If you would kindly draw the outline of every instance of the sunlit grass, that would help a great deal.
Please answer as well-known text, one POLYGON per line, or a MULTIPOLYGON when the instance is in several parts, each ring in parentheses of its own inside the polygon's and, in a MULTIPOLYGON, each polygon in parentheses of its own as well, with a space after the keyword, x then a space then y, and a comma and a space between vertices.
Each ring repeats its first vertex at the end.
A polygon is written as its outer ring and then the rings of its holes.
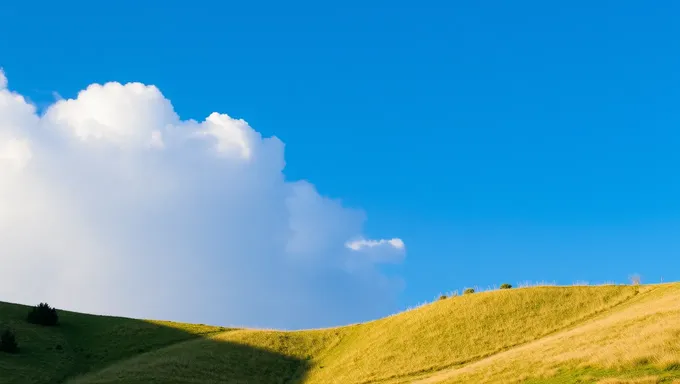
POLYGON ((430 382, 461 383, 511 383, 530 382, 551 383, 574 382, 629 383, 653 381, 667 383, 680 378, 680 285, 674 284, 640 288, 642 294, 614 311, 609 311, 590 321, 568 330, 541 339, 523 346, 461 368, 438 373, 438 377, 430 378, 430 382), (593 371, 607 374, 593 376, 593 371), (599 378, 593 381, 586 380, 591 376, 599 378), (565 376, 574 381, 564 381, 565 376))
POLYGON ((635 296, 635 289, 625 286, 604 287, 539 287, 528 289, 505 290, 456 296, 427 305, 414 310, 347 329, 341 341, 328 355, 320 357, 318 364, 324 365, 324 369, 312 370, 308 376, 309 382, 330 383, 357 383, 407 377, 467 363, 539 338, 570 326, 598 313, 618 305, 635 296))

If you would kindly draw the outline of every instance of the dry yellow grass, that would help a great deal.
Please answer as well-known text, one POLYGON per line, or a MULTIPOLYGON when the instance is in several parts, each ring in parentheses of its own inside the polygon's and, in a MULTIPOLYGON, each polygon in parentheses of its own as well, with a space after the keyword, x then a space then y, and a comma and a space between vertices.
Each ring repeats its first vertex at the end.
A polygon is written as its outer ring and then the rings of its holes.
MULTIPOLYGON (((672 383, 680 377, 680 283, 654 286, 600 286, 540 287, 495 291, 455 297, 425 305, 413 310, 368 323, 336 328, 290 332, 255 330, 236 330, 200 335, 171 345, 145 351, 68 381, 73 384, 136 383, 348 383, 422 383, 583 383, 616 384, 672 383)), ((102 333, 97 343, 116 346, 102 333)))
POLYGON ((411 376, 448 367, 467 363, 529 341, 534 340, 583 320, 599 312, 615 306, 633 297, 634 289, 630 287, 607 286, 603 287, 540 287, 525 289, 496 291, 455 297, 434 303, 406 313, 351 328, 331 353, 318 359, 319 364, 324 365, 324 369, 312 370, 308 376, 309 382, 328 383, 359 383, 411 376))
POLYGON ((596 384, 657 384, 657 377, 641 377, 643 378, 629 379, 607 379, 599 380, 596 384))
MULTIPOLYGON (((114 378, 128 382, 152 382, 159 372, 175 372, 172 377, 164 377, 163 382, 187 382, 178 379, 177 366, 189 355, 192 362, 183 371, 190 375, 218 366, 227 367, 229 363, 216 353, 224 350, 226 345, 242 345, 279 356, 286 356, 304 362, 296 372, 295 380, 307 383, 361 383, 405 380, 450 367, 466 364, 562 330, 584 321, 621 304, 635 297, 635 288, 627 286, 603 286, 599 287, 541 287, 480 293, 449 298, 403 313, 373 322, 331 329, 294 332, 256 331, 233 331, 208 339, 171 347, 133 359, 80 379, 73 383, 108 383, 114 378), (142 377, 144 381, 131 381, 142 377)), ((237 373, 224 371, 232 376, 237 373)))
POLYGON ((669 377, 680 377, 680 287, 677 283, 642 288, 642 294, 615 311, 610 311, 575 328, 549 336, 528 344, 460 368, 438 373, 420 382, 425 383, 509 383, 522 382, 531 378, 543 379, 539 382, 551 382, 550 378, 566 370, 588 374, 594 369, 613 376, 612 380, 626 381, 618 376, 638 372, 656 371, 656 374, 625 380, 660 380, 669 377))

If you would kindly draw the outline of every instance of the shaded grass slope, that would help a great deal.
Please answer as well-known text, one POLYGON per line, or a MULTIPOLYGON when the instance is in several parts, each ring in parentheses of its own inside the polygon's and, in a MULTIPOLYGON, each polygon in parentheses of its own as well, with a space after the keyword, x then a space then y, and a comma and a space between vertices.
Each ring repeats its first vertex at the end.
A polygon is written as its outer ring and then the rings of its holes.
POLYGON ((97 372, 67 382, 71 384, 100 383, 126 383, 135 384, 156 383, 160 384, 189 383, 224 384, 237 383, 272 383, 281 384, 298 382, 310 367, 309 353, 314 353, 325 344, 328 334, 319 332, 303 333, 291 333, 264 331, 240 330, 219 334, 178 344, 141 355, 97 372))
POLYGON ((60 325, 55 327, 47 327, 26 323, 26 316, 30 307, 14 304, 0 303, 0 329, 9 328, 16 332, 21 352, 15 355, 0 353, 0 383, 59 383, 74 375, 103 368, 112 363, 138 354, 182 341, 226 331, 227 328, 159 321, 143 321, 125 318, 89 315, 63 311, 59 311, 60 325))

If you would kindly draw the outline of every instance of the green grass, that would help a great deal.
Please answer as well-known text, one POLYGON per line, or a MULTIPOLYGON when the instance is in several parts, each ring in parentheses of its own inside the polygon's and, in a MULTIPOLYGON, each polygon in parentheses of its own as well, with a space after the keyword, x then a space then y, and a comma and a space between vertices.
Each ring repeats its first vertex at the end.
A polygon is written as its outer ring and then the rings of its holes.
POLYGON ((15 355, 1 354, 0 360, 0 383, 46 383, 61 382, 74 375, 102 368, 114 362, 179 342, 220 332, 220 327, 204 326, 167 322, 142 321, 131 319, 89 315, 60 311, 60 325, 55 327, 47 327, 29 324, 25 320, 29 307, 12 304, 0 303, 0 329, 10 328, 16 333, 20 348, 20 353, 15 355))
POLYGON ((27 307, 0 303, 0 328, 8 325, 16 331, 21 350, 18 355, 0 354, 0 383, 61 383, 84 384, 125 383, 381 383, 390 384, 415 382, 424 383, 631 383, 672 382, 680 377, 680 283, 657 286, 540 287, 504 290, 452 297, 376 321, 336 328, 290 332, 223 328, 79 314, 60 311, 60 326, 50 328, 25 323, 27 307))

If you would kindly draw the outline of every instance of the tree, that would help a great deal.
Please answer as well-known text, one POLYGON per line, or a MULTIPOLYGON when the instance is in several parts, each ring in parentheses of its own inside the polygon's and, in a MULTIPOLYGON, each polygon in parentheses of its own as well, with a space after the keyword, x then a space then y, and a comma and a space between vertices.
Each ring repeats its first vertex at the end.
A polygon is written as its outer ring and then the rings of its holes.
POLYGON ((41 303, 37 306, 33 307, 27 316, 27 320, 29 323, 47 326, 56 326, 58 323, 58 315, 56 309, 51 307, 46 303, 41 303))
POLYGON ((19 349, 14 332, 9 329, 5 329, 0 336, 0 350, 9 353, 17 353, 19 349))

